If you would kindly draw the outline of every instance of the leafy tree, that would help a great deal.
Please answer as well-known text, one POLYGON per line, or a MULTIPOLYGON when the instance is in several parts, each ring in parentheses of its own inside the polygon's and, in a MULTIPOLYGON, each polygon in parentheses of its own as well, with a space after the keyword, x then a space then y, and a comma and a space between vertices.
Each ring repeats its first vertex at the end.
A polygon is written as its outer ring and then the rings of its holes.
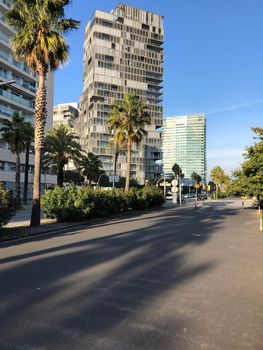
POLYGON ((27 124, 24 136, 25 138, 25 167, 24 180, 23 199, 23 203, 27 203, 28 187, 28 180, 29 166, 29 162, 30 148, 32 143, 34 139, 34 130, 33 126, 29 123, 27 123, 27 124))
POLYGON ((92 181, 97 181, 99 176, 104 172, 102 169, 102 162, 98 156, 90 152, 85 156, 83 156, 80 162, 80 167, 82 171, 82 174, 87 177, 87 179, 90 185, 92 181))
POLYGON ((14 205, 13 194, 11 190, 5 189, 1 183, 0 184, 0 228, 5 225, 13 214, 14 212, 14 205))
POLYGON ((123 101, 115 101, 113 105, 111 116, 108 122, 110 129, 114 130, 115 139, 122 144, 127 142, 127 170, 125 188, 126 193, 129 189, 130 181, 131 155, 132 146, 141 142, 146 133, 144 126, 150 123, 150 118, 149 114, 147 110, 147 106, 140 100, 138 96, 130 93, 125 93, 123 101))
POLYGON ((2 134, 1 137, 4 141, 8 143, 11 151, 13 153, 16 155, 16 173, 15 177, 16 187, 15 200, 17 209, 20 208, 21 201, 20 198, 21 187, 20 184, 20 154, 25 151, 26 145, 26 133, 29 127, 29 123, 25 122, 23 117, 20 116, 18 112, 14 112, 12 116, 12 121, 6 120, 2 120, 2 126, 0 130, 2 134))
POLYGON ((16 58, 26 63, 33 71, 37 71, 38 75, 38 89, 36 98, 35 117, 35 150, 34 175, 33 202, 31 218, 31 226, 40 226, 40 191, 41 169, 41 156, 43 147, 45 120, 46 122, 46 104, 47 100, 46 93, 46 77, 49 70, 51 71, 57 69, 68 57, 69 48, 63 36, 67 32, 72 29, 76 29, 79 25, 78 21, 64 18, 64 7, 69 4, 70 0, 13 0, 13 8, 6 13, 7 22, 16 29, 16 34, 12 37, 13 51, 16 58))
POLYGON ((244 155, 245 161, 242 163, 240 171, 239 169, 232 173, 234 178, 230 185, 232 194, 236 195, 252 197, 256 197, 262 209, 263 205, 263 128, 251 128, 257 134, 256 141, 252 146, 246 148, 244 155))
POLYGON ((215 166, 211 171, 211 178, 214 183, 215 183, 216 187, 216 200, 218 197, 218 193, 223 191, 223 186, 226 185, 229 180, 229 176, 225 174, 224 170, 219 166, 215 166))
POLYGON ((74 162, 74 164, 78 166, 80 163, 82 158, 81 147, 77 141, 78 137, 73 133, 64 125, 59 125, 53 129, 46 132, 46 136, 44 142, 44 158, 47 164, 51 164, 56 167, 57 171, 57 184, 61 187, 63 186, 64 176, 64 166, 69 163, 70 160, 74 162))

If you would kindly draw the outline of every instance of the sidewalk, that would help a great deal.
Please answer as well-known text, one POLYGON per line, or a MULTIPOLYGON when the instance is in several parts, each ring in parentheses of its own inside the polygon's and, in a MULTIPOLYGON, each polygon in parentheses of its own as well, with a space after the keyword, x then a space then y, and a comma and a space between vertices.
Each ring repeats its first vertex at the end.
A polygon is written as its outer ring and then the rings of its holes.
MULTIPOLYGON (((16 211, 15 215, 11 218, 9 222, 6 226, 6 228, 22 227, 31 225, 30 224, 31 213, 32 207, 32 203, 28 204, 23 204, 21 205, 21 209, 16 211)), ((42 218, 41 221, 41 223, 50 222, 50 219, 46 219, 42 218)))

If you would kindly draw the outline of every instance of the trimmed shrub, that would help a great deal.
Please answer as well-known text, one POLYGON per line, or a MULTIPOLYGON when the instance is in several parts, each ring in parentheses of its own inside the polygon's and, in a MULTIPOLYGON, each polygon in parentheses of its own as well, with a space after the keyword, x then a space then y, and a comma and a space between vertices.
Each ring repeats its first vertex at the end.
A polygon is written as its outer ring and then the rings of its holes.
POLYGON ((14 213, 14 202, 13 193, 11 190, 5 189, 0 183, 0 227, 5 225, 14 213))
POLYGON ((50 190, 47 190, 41 200, 41 205, 45 215, 49 218, 55 218, 60 222, 69 222, 82 220, 91 217, 103 217, 111 215, 113 213, 125 212, 138 209, 143 210, 151 208, 163 204, 163 194, 157 187, 150 187, 139 189, 131 188, 128 193, 121 189, 114 189, 105 191, 93 189, 89 187, 83 186, 77 189, 73 184, 68 188, 64 188, 56 187, 50 190))

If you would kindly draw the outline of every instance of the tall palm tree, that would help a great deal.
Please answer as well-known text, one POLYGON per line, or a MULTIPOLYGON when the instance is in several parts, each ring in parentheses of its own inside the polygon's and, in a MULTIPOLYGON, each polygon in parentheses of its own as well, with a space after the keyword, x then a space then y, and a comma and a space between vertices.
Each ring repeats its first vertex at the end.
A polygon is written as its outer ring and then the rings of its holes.
POLYGON ((16 155, 16 174, 15 178, 16 188, 16 209, 20 208, 20 179, 20 155, 25 149, 26 140, 25 137, 28 126, 29 128, 29 123, 24 122, 24 117, 20 116, 18 112, 14 112, 12 116, 12 121, 7 120, 3 120, 1 130, 0 128, 1 133, 1 137, 4 141, 8 143, 11 151, 13 153, 16 155))
POLYGON ((34 139, 34 130, 33 126, 29 123, 27 123, 27 124, 24 137, 25 137, 25 167, 24 180, 23 199, 23 203, 27 203, 28 187, 28 180, 29 166, 29 162, 30 148, 32 143, 34 139))
POLYGON ((84 176, 86 176, 89 183, 91 186, 91 182, 97 180, 99 175, 103 173, 102 166, 102 162, 97 155, 94 154, 90 152, 85 156, 83 156, 80 162, 80 167, 84 176))
POLYGON ((64 167, 70 160, 74 162, 74 164, 78 166, 82 157, 81 148, 78 142, 78 137, 73 133, 64 125, 59 125, 53 129, 46 132, 46 136, 44 140, 44 163, 51 164, 56 167, 57 171, 57 182, 58 186, 62 187, 64 178, 64 167))
POLYGON ((111 116, 108 122, 110 129, 114 130, 116 141, 122 143, 127 142, 127 169, 125 187, 125 191, 129 190, 130 179, 131 161, 131 154, 132 146, 141 142, 144 135, 146 135, 146 131, 143 129, 145 125, 150 124, 150 118, 149 114, 147 110, 147 107, 135 94, 125 93, 123 101, 114 101, 112 108, 111 116))
POLYGON ((41 156, 43 145, 45 121, 46 121, 46 104, 47 100, 46 91, 46 78, 48 71, 57 69, 68 58, 69 48, 63 36, 66 32, 79 26, 79 22, 72 19, 68 19, 64 18, 64 7, 69 4, 70 0, 13 0, 13 7, 6 15, 8 23, 16 29, 16 34, 12 37, 13 51, 16 58, 24 62, 34 71, 38 72, 38 89, 36 98, 35 117, 35 150, 34 173, 33 202, 31 217, 31 226, 40 226, 40 191, 41 169, 41 156))

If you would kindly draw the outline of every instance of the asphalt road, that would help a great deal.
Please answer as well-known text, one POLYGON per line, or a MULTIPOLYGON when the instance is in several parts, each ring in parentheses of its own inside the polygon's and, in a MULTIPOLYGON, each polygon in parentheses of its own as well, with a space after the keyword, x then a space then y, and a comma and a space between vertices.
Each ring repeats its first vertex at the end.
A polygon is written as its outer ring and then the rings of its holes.
POLYGON ((134 350, 138 349, 169 350, 215 350, 263 349, 263 233, 259 231, 257 212, 253 210, 239 210, 235 208, 206 206, 198 208, 169 208, 120 220, 110 220, 95 224, 87 228, 71 229, 56 234, 0 245, 0 349, 38 350, 49 349, 71 349, 134 350))

